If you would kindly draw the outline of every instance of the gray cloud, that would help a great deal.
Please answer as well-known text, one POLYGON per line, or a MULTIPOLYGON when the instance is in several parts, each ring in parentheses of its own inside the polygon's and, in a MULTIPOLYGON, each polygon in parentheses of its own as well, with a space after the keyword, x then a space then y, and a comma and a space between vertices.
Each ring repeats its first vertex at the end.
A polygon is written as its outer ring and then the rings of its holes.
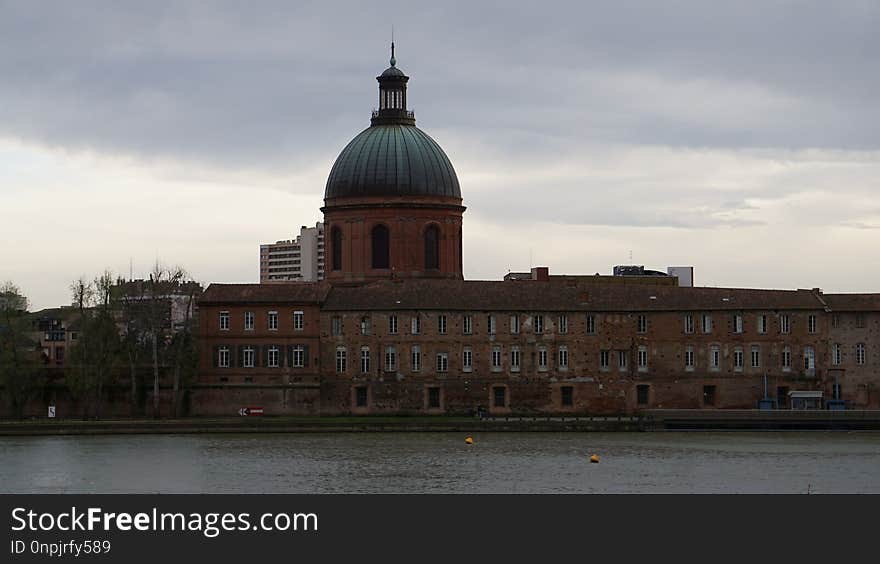
POLYGON ((384 68, 390 24, 397 24, 400 66, 412 75, 410 98, 423 126, 446 126, 493 143, 508 155, 547 152, 576 143, 639 143, 706 147, 877 148, 880 113, 874 99, 880 83, 874 67, 880 48, 880 8, 875 2, 825 3, 756 2, 722 6, 701 2, 554 2, 535 4, 451 2, 440 5, 389 1, 380 10, 357 3, 224 2, 205 4, 156 1, 151 3, 83 2, 46 6, 36 3, 5 2, 0 27, 0 133, 36 142, 152 157, 157 155, 234 166, 298 166, 341 147, 366 122, 375 98, 373 77, 384 68))

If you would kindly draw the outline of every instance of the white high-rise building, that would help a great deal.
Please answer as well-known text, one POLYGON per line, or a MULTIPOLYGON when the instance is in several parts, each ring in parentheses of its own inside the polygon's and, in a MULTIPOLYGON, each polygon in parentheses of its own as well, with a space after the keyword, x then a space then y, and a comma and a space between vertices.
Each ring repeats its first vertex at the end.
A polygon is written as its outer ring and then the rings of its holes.
POLYGON ((324 224, 319 222, 313 227, 302 226, 299 236, 295 239, 279 241, 273 244, 260 244, 260 283, 291 281, 319 281, 324 279, 324 224))

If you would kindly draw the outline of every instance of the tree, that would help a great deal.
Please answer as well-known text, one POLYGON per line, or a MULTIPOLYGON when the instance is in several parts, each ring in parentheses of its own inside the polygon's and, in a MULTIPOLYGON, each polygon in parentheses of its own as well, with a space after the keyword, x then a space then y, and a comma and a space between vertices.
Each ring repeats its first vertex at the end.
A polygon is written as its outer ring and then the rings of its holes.
POLYGON ((72 393, 84 400, 83 407, 83 418, 87 416, 89 403, 93 404, 95 416, 100 417, 104 393, 104 385, 110 380, 120 346, 119 336, 114 316, 113 283, 112 275, 107 270, 92 281, 87 281, 83 276, 71 285, 73 306, 78 310, 80 327, 79 337, 71 352, 71 369, 67 374, 67 384, 72 393))
POLYGON ((22 417, 26 403, 45 383, 45 367, 41 361, 37 344, 28 336, 27 299, 12 282, 4 282, 0 288, 0 383, 5 391, 11 412, 15 417, 22 417))
POLYGON ((196 342, 192 334, 192 325, 194 304, 197 296, 202 290, 201 285, 193 281, 183 284, 180 288, 180 293, 184 300, 184 318, 181 327, 175 332, 172 344, 174 349, 173 364, 174 371, 173 382, 173 394, 172 403, 174 416, 177 417, 181 415, 182 388, 190 379, 195 372, 198 362, 198 355, 196 342))
POLYGON ((186 272, 180 267, 169 268, 162 265, 157 261, 154 266, 149 278, 145 303, 146 323, 147 333, 151 343, 153 367, 153 417, 160 417, 160 404, 159 385, 160 381, 159 362, 160 347, 164 346, 171 333, 171 309, 169 298, 185 278, 186 272))
POLYGON ((116 298, 118 302, 123 325, 121 349, 129 367, 131 406, 131 414, 135 416, 138 412, 138 367, 140 359, 147 353, 148 343, 148 324, 145 312, 146 288, 142 280, 125 282, 121 280, 117 283, 116 298))

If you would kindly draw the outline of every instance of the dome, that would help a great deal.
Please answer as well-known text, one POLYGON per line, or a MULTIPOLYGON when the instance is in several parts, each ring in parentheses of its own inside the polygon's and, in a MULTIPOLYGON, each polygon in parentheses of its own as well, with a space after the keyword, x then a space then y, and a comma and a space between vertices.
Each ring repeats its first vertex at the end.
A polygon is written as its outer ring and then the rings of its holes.
POLYGON ((395 66, 391 66, 384 71, 378 78, 391 77, 406 77, 406 75, 399 69, 395 66))
POLYGON ((393 124, 371 125, 359 134, 343 149, 330 172, 325 191, 325 199, 372 196, 431 196, 461 198, 459 183, 452 164, 440 146, 428 135, 413 125, 393 124))

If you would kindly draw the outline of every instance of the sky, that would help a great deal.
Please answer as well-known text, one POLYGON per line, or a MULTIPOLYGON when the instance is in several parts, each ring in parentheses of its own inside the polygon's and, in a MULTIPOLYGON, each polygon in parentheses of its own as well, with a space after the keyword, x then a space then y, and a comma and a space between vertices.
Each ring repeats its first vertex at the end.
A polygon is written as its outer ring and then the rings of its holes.
POLYGON ((466 279, 499 279, 508 272, 549 265, 551 273, 610 273, 614 264, 641 264, 660 271, 671 265, 693 265, 697 285, 773 288, 821 288, 827 292, 880 291, 880 103, 880 2, 871 1, 627 1, 459 2, 119 1, 41 2, 0 0, 0 280, 16 282, 37 309, 70 303, 70 282, 105 271, 142 278, 156 261, 183 267, 200 282, 257 282, 259 244, 294 237, 302 226, 318 222, 327 175, 343 146, 367 125, 377 99, 376 76, 387 67, 393 25, 398 66, 410 76, 408 101, 419 126, 443 147, 457 170, 464 200, 464 267, 466 279))

